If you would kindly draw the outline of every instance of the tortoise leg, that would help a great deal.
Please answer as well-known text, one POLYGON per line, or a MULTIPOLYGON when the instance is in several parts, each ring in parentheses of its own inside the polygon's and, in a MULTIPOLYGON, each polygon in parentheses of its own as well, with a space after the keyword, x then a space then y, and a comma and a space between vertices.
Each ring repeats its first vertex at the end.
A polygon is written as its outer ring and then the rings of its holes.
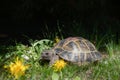
POLYGON ((49 65, 50 66, 52 66, 55 62, 55 61, 59 60, 59 56, 58 55, 54 55, 51 59, 49 65))

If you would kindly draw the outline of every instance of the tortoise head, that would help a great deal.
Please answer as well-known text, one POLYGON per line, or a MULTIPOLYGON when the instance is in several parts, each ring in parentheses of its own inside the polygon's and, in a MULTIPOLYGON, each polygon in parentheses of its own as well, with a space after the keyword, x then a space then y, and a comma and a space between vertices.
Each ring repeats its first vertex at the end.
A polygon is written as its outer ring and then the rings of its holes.
POLYGON ((54 52, 51 50, 44 50, 41 55, 41 59, 44 60, 51 60, 54 55, 54 52))

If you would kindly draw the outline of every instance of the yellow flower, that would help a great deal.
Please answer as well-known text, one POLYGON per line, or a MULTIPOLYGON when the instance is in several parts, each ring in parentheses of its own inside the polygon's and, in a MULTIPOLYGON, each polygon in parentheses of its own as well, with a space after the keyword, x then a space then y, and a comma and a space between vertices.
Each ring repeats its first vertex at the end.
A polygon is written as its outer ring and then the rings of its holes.
POLYGON ((4 66, 4 68, 8 68, 8 69, 10 72, 15 78, 16 79, 17 79, 21 76, 25 74, 26 69, 28 69, 29 65, 25 65, 23 64, 23 60, 21 60, 17 57, 14 63, 12 61, 9 66, 4 66))
POLYGON ((55 37, 55 41, 54 45, 56 45, 59 41, 60 43, 60 38, 57 36, 55 37))
POLYGON ((55 72, 60 71, 62 70, 60 69, 62 69, 66 66, 66 62, 65 61, 61 59, 62 60, 58 60, 52 65, 54 66, 52 66, 55 72))

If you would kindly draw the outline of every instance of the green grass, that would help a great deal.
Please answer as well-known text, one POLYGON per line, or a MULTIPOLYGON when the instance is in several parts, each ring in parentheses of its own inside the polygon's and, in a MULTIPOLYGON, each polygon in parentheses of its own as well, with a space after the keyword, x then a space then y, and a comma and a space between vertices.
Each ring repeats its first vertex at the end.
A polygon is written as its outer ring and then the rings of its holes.
POLYGON ((5 51, 1 51, 1 54, 6 54, 4 55, 0 55, 0 80, 11 80, 15 79, 3 68, 3 65, 8 64, 12 61, 13 61, 15 55, 16 56, 22 57, 23 55, 29 57, 29 58, 27 61, 25 58, 25 63, 30 65, 29 69, 27 70, 24 76, 20 77, 20 79, 18 80, 120 80, 120 46, 119 44, 117 45, 112 42, 112 41, 107 44, 106 43, 106 47, 105 56, 107 53, 107 57, 104 58, 96 64, 92 64, 92 63, 87 65, 83 65, 79 67, 80 66, 69 64, 63 69, 59 72, 54 72, 54 71, 50 66, 49 68, 47 63, 44 65, 39 64, 39 57, 41 56, 40 53, 45 49, 50 49, 52 47, 53 43, 53 41, 46 39, 44 39, 39 41, 38 40, 31 42, 31 46, 24 45, 20 43, 17 43, 16 46, 12 46, 4 47, 1 46, 1 50, 7 50, 4 52, 5 51))

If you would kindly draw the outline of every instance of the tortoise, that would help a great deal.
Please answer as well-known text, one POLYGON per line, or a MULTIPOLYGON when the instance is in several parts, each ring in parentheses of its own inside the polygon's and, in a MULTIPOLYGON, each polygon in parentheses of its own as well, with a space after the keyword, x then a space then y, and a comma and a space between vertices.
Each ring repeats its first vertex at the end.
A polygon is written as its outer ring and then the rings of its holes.
POLYGON ((102 58, 102 54, 97 50, 93 43, 92 43, 88 40, 82 37, 69 37, 65 39, 64 39, 57 43, 54 47, 49 50, 44 50, 41 55, 41 60, 46 60, 50 61, 49 64, 50 66, 54 64, 56 60, 62 59, 68 62, 79 65, 79 66, 83 64, 88 63, 95 62, 101 59, 102 58))

